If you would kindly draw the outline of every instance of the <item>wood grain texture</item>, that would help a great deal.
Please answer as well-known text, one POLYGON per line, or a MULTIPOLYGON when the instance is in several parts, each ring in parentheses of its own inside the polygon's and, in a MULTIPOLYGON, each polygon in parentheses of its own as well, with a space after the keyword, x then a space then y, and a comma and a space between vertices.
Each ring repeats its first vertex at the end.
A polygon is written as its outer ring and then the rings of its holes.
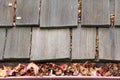
POLYGON ((117 0, 110 0, 110 7, 109 5, 110 9, 110 13, 113 14, 115 13, 115 1, 117 0))
POLYGON ((15 0, 0 0, 0 27, 9 26, 9 27, 12 26, 13 22, 14 8, 13 7, 9 7, 9 3, 15 4, 14 3, 15 0))
POLYGON ((71 30, 73 31, 72 40, 72 59, 94 59, 95 57, 95 52, 96 38, 96 28, 81 28, 81 25, 79 24, 78 28, 71 30))
POLYGON ((103 26, 104 28, 105 25, 108 26, 110 25, 110 17, 109 4, 109 0, 82 0, 82 17, 81 22, 82 26, 87 26, 87 27, 91 26, 92 27, 94 26, 99 27, 97 26, 102 27, 103 26))
POLYGON ((70 40, 69 29, 47 29, 33 28, 32 31, 33 31, 32 34, 32 45, 31 56, 31 60, 48 60, 57 59, 61 59, 70 58, 70 40))
POLYGON ((116 26, 120 26, 120 0, 115 0, 115 21, 114 25, 116 26))
POLYGON ((120 29, 118 28, 108 28, 110 29, 106 28, 100 28, 99 31, 99 57, 100 59, 113 60, 120 60, 120 29))
POLYGON ((40 27, 73 27, 77 26, 77 20, 78 12, 78 8, 77 3, 78 5, 78 0, 42 0, 41 7, 40 22, 40 27))
POLYGON ((6 29, 2 28, 0 28, 0 60, 4 59, 3 58, 4 49, 5 45, 6 33, 6 29))
POLYGON ((18 26, 22 25, 26 25, 28 26, 31 25, 40 25, 38 24, 39 22, 39 10, 40 0, 17 0, 16 11, 16 25, 20 25, 18 26))
POLYGON ((4 58, 7 58, 5 59, 10 58, 19 58, 17 59, 24 58, 29 58, 30 49, 30 45, 31 33, 31 28, 21 27, 16 27, 8 29, 7 34, 7 38, 5 51, 4 58))

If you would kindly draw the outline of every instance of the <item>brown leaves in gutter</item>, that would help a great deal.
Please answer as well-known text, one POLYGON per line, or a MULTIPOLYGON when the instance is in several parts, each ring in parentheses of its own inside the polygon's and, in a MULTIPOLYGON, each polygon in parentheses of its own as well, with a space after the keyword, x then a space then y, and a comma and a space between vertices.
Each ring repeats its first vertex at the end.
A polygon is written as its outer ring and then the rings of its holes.
POLYGON ((18 76, 120 76, 120 63, 107 63, 104 65, 100 67, 96 67, 96 64, 88 61, 87 62, 80 64, 82 63, 71 63, 70 65, 66 64, 56 64, 52 63, 38 64, 38 65, 34 63, 23 64, 19 64, 15 67, 14 68, 7 66, 3 66, 3 68, 0 68, 0 77, 18 76))

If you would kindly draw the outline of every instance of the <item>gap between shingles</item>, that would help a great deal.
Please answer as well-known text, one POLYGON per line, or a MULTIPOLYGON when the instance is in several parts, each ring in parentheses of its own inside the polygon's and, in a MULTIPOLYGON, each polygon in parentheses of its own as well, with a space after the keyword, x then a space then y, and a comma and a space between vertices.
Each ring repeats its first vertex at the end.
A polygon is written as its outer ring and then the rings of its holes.
POLYGON ((99 61, 99 36, 98 27, 96 27, 96 41, 95 52, 96 52, 95 55, 95 61, 99 61))
POLYGON ((70 35, 69 33, 70 37, 70 64, 72 60, 72 28, 68 29, 70 30, 70 35))
POLYGON ((5 51, 7 39, 7 31, 9 30, 5 29, 5 40, 4 44, 3 53, 2 59, 4 59, 5 51))
POLYGON ((33 27, 31 27, 30 39, 30 49, 29 58, 31 58, 31 54, 32 46, 32 35, 33 27))

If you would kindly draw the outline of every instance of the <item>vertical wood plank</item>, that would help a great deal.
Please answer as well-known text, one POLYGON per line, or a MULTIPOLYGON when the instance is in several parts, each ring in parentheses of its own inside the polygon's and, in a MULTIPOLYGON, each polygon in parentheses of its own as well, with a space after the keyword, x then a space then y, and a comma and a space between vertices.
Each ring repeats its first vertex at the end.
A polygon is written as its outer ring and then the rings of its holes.
POLYGON ((95 47, 96 43, 96 28, 81 28, 81 24, 79 24, 78 28, 71 30, 73 31, 72 40, 72 59, 94 59, 95 57, 95 49, 96 45, 95 47))
POLYGON ((78 0, 42 0, 41 7, 40 22, 40 27, 73 27, 77 26, 77 22, 78 10, 78 5, 77 7, 78 3, 78 0))
POLYGON ((110 13, 113 13, 111 14, 115 13, 115 1, 117 0, 110 0, 110 13))
POLYGON ((5 51, 4 58, 8 59, 11 58, 19 58, 17 59, 22 58, 29 58, 30 49, 30 45, 31 33, 31 28, 21 27, 16 27, 8 29, 7 34, 7 38, 5 51))
MULTIPOLYGON (((115 57, 115 60, 120 60, 120 28, 116 28, 115 31, 115 52, 113 53, 115 57)), ((114 47, 114 46, 113 45, 113 47, 114 47)))
POLYGON ((114 36, 114 31, 113 30, 109 28, 110 29, 106 28, 99 28, 99 59, 103 59, 112 60, 112 56, 114 56, 113 51, 114 53, 113 49, 110 49, 115 47, 114 44, 114 38, 113 34, 114 36), (113 46, 113 47, 112 48, 112 46, 113 46))
POLYGON ((115 0, 115 21, 114 25, 116 26, 120 26, 120 0, 115 0))
POLYGON ((110 29, 106 28, 100 28, 99 31, 99 57, 100 59, 113 60, 120 60, 120 29, 118 28, 108 28, 110 29))
POLYGON ((105 25, 108 26, 110 25, 110 19, 109 4, 109 0, 82 0, 82 17, 81 22, 82 26, 88 26, 86 27, 93 26, 99 26, 99 27, 103 26, 104 28, 105 25))
POLYGON ((12 26, 13 22, 14 10, 15 9, 11 6, 10 8, 10 4, 14 5, 15 0, 0 0, 0 27, 9 26, 9 27, 12 26))
POLYGON ((32 31, 33 31, 32 34, 32 45, 31 56, 31 60, 43 60, 62 59, 70 58, 70 40, 69 29, 47 29, 33 28, 32 31))
POLYGON ((3 58, 4 49, 5 45, 6 33, 6 29, 2 28, 0 28, 0 60, 4 59, 3 58))
POLYGON ((16 11, 16 25, 20 25, 18 26, 23 25, 40 25, 38 24, 39 22, 39 12, 40 0, 17 0, 16 11))

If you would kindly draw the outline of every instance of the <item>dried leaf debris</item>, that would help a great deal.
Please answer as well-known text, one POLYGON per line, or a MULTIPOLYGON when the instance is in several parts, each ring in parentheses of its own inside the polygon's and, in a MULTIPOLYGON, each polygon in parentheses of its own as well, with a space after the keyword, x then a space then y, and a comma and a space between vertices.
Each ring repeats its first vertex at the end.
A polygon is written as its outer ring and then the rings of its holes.
POLYGON ((88 61, 84 63, 73 63, 69 64, 69 65, 64 63, 60 64, 51 63, 37 64, 33 63, 23 64, 19 64, 15 67, 14 68, 7 66, 3 66, 3 68, 0 68, 0 77, 4 77, 19 76, 120 76, 120 63, 107 63, 104 65, 100 67, 96 67, 96 63, 95 63, 88 61))
POLYGON ((78 0, 78 23, 82 22, 81 21, 81 9, 82 3, 81 5, 82 1, 83 0, 78 0))
MULTIPOLYGON (((4 77, 19 76, 120 76, 120 63, 106 63, 105 65, 98 67, 95 65, 97 64, 89 61, 88 61, 84 63, 71 63, 70 65, 68 64, 63 63, 63 64, 48 63, 40 64, 31 63, 25 64, 19 64, 15 67, 11 68, 13 67, 7 66, 3 66, 3 68, 0 68, 0 77, 4 77)), ((81 21, 81 0, 79 0, 78 3, 78 23, 82 22, 81 21)), ((111 13, 110 18, 111 25, 114 25, 114 19, 115 15, 111 13)))

